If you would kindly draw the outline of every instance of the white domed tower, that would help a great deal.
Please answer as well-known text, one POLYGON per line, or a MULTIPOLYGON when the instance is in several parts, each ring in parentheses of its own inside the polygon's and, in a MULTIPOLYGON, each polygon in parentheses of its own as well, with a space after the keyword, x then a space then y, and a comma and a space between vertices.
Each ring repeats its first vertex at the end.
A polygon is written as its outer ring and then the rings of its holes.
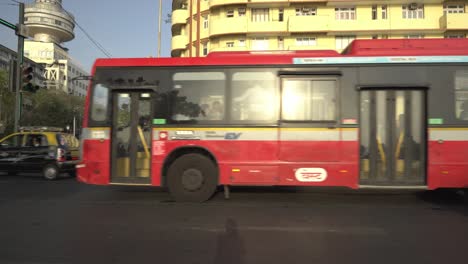
POLYGON ((73 32, 75 25, 74 17, 62 8, 62 0, 35 0, 34 3, 25 5, 25 23, 28 27, 30 36, 34 38, 34 41, 49 42, 60 44, 74 39, 74 32, 73 32))

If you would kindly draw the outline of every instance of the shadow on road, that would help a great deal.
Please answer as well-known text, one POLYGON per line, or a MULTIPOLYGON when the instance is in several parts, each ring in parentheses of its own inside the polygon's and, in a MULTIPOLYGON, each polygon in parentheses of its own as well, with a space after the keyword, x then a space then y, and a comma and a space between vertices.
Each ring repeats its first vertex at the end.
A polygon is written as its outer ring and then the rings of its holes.
POLYGON ((462 214, 468 217, 468 195, 467 190, 463 191, 451 189, 437 189, 439 190, 421 192, 417 194, 418 198, 432 205, 432 210, 442 210, 440 211, 448 210, 457 212, 462 214))

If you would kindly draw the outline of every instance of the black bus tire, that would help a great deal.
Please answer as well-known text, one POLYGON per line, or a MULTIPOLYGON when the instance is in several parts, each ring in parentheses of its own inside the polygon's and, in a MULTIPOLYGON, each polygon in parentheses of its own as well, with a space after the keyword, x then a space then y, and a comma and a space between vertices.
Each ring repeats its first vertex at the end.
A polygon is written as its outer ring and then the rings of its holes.
POLYGON ((187 202, 204 202, 211 198, 217 189, 218 181, 218 171, 216 165, 208 157, 198 154, 186 154, 175 160, 170 166, 168 171, 167 180, 169 192, 176 201, 187 202))

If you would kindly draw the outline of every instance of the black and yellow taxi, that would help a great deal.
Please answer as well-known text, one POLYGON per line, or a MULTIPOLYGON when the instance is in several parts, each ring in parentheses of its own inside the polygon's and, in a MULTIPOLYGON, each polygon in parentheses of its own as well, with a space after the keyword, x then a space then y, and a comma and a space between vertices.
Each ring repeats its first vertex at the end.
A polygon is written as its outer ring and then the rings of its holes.
POLYGON ((75 166, 78 162, 79 156, 79 142, 73 135, 62 132, 62 129, 49 127, 22 127, 18 133, 14 133, 7 136, 0 140, 0 172, 6 172, 11 175, 21 172, 39 172, 48 180, 56 180, 62 172, 67 173, 73 177, 75 174, 75 166))

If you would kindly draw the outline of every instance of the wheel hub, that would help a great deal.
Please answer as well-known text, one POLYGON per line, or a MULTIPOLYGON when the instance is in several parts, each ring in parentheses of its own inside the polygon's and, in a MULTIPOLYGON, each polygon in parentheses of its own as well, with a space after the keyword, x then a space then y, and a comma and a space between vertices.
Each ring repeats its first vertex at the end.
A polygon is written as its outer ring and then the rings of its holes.
POLYGON ((188 169, 183 172, 182 179, 182 184, 185 189, 190 191, 194 191, 200 189, 204 183, 204 179, 203 175, 200 170, 194 169, 188 169))

